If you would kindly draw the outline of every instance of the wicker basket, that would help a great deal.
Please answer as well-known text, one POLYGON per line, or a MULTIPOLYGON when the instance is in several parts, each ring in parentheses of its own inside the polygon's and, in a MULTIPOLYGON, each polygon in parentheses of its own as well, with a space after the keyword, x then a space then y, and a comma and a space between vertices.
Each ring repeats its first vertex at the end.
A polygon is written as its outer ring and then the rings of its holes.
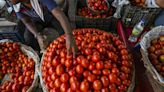
POLYGON ((121 11, 122 21, 123 21, 125 26, 128 27, 134 27, 143 17, 146 21, 145 20, 146 27, 150 27, 153 23, 156 16, 160 11, 162 9, 158 8, 151 8, 141 7, 129 5, 125 5, 125 7, 124 5, 121 11))
POLYGON ((151 84, 154 91, 155 92, 164 92, 164 86, 160 84, 157 80, 154 79, 152 74, 148 71, 146 71, 146 74, 150 83, 151 84))
POLYGON ((164 26, 161 26, 157 27, 148 32, 143 38, 140 43, 141 47, 141 52, 143 60, 144 65, 148 72, 149 73, 146 73, 152 86, 154 90, 154 92, 164 92, 164 78, 159 74, 155 68, 151 63, 148 57, 148 54, 147 49, 150 45, 151 40, 155 38, 157 38, 161 35, 164 35, 164 26))
POLYGON ((79 28, 95 28, 107 31, 109 32, 109 31, 113 33, 116 33, 116 20, 115 18, 111 16, 107 18, 96 18, 98 19, 87 18, 80 16, 77 15, 77 9, 88 5, 86 4, 85 0, 69 0, 69 9, 68 13, 69 17, 70 20, 72 25, 74 25, 74 27, 79 28))
MULTIPOLYGON (((40 59, 38 55, 32 48, 21 43, 18 43, 20 46, 21 51, 30 58, 32 58, 34 60, 35 64, 35 68, 34 79, 31 85, 27 91, 25 92, 36 92, 36 88, 38 87, 39 82, 39 78, 38 74, 39 70, 39 66, 40 64, 39 63, 40 59)), ((12 40, 6 39, 2 39, 4 40, 0 40, 0 43, 9 42, 14 42, 12 40)))

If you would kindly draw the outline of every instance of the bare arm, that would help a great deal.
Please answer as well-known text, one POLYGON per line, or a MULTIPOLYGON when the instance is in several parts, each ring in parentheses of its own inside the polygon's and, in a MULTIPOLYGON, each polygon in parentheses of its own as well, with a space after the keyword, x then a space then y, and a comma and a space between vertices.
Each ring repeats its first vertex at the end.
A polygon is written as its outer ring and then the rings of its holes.
POLYGON ((25 25, 30 32, 36 37, 38 34, 37 30, 34 24, 29 17, 25 16, 26 17, 21 18, 21 20, 25 25))
POLYGON ((54 16, 60 23, 65 32, 65 33, 67 36, 72 35, 72 30, 67 18, 63 12, 58 8, 55 8, 51 11, 54 16))
POLYGON ((54 16, 55 18, 56 16, 56 18, 60 23, 65 32, 66 36, 66 41, 67 51, 68 53, 67 54, 69 55, 73 49, 73 53, 74 57, 75 57, 77 50, 78 50, 76 45, 75 40, 72 34, 72 29, 69 23, 67 18, 63 12, 58 8, 55 8, 51 11, 54 16))
POLYGON ((26 17, 21 18, 21 20, 25 25, 30 32, 36 37, 34 38, 37 38, 41 51, 42 52, 43 52, 45 48, 43 43, 44 39, 43 39, 42 35, 38 34, 37 30, 34 24, 31 20, 30 18, 25 16, 26 17))
POLYGON ((162 8, 164 8, 164 0, 156 0, 156 4, 162 8))

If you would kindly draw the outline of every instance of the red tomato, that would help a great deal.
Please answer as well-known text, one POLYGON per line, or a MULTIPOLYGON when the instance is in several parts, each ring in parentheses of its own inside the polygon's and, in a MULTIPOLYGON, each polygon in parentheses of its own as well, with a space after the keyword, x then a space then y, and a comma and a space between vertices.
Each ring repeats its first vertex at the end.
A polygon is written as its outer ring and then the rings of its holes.
POLYGON ((76 67, 76 71, 78 74, 82 74, 84 69, 83 68, 81 65, 77 65, 76 67))
POLYGON ((65 73, 61 75, 60 80, 63 82, 68 82, 69 79, 69 75, 66 73, 65 73))
POLYGON ((111 83, 116 83, 117 79, 117 76, 116 75, 112 73, 112 74, 109 75, 110 84, 111 83))
POLYGON ((104 87, 108 87, 109 85, 109 81, 108 77, 104 76, 102 76, 101 79, 102 83, 104 87))
POLYGON ((101 90, 102 86, 102 84, 100 80, 96 80, 93 82, 93 86, 94 90, 101 90))
POLYGON ((66 92, 68 90, 69 86, 67 83, 62 83, 60 87, 60 91, 62 92, 66 92))
POLYGON ((87 92, 89 89, 89 82, 85 81, 84 81, 82 82, 81 82, 80 86, 80 90, 83 92, 87 92))
POLYGON ((59 75, 63 74, 64 72, 64 68, 61 64, 57 66, 56 69, 56 74, 59 75))
POLYGON ((96 65, 96 69, 98 69, 99 70, 104 68, 104 64, 101 60, 100 62, 97 62, 96 65))
POLYGON ((96 76, 92 74, 91 74, 87 76, 87 78, 89 82, 93 82, 96 78, 96 76))
POLYGON ((96 54, 93 54, 92 59, 92 61, 96 62, 100 61, 100 55, 96 54))

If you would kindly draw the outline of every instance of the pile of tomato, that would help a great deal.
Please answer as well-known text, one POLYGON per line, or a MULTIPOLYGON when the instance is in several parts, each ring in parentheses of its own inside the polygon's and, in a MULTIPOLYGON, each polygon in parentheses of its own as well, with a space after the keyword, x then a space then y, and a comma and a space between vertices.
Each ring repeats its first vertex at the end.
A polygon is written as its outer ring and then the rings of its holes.
POLYGON ((2 82, 2 80, 4 80, 3 83, 0 84, 0 91, 3 92, 26 92, 32 84, 32 83, 34 79, 34 74, 35 66, 34 68, 35 63, 32 58, 28 58, 28 56, 27 56, 21 51, 20 46, 18 43, 10 42, 3 42, 5 43, 0 43, 0 82, 2 82), (10 78, 9 79, 2 79, 6 76, 10 78))
POLYGON ((78 11, 78 15, 81 16, 88 18, 106 18, 110 16, 112 16, 113 12, 113 10, 111 7, 110 10, 106 13, 98 14, 91 12, 91 10, 87 7, 82 7, 84 8, 79 8, 78 11))
POLYGON ((149 58, 151 62, 160 74, 164 77, 164 35, 159 36, 161 37, 152 40, 151 42, 151 46, 148 48, 149 58))
POLYGON ((109 10, 108 1, 106 0, 87 0, 88 7, 90 7, 93 11, 102 12, 107 12, 109 10))
POLYGON ((47 49, 46 53, 44 55, 41 68, 42 74, 42 79, 45 84, 47 88, 50 92, 93 92, 93 91, 97 92, 101 91, 102 92, 126 92, 128 88, 132 82, 132 71, 133 73, 132 65, 132 61, 127 50, 125 46, 119 39, 119 38, 110 33, 105 32, 97 29, 86 28, 83 29, 77 29, 73 32, 74 38, 75 36, 77 47, 78 45, 79 52, 75 58, 74 59, 72 55, 68 56, 67 55, 65 41, 65 37, 64 35, 58 38, 51 43, 47 49))

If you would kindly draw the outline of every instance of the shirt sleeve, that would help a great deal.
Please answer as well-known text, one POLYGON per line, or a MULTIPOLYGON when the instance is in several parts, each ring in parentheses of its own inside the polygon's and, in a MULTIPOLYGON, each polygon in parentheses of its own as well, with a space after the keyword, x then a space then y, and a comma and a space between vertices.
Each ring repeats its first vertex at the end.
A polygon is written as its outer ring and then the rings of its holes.
POLYGON ((17 12, 16 15, 18 19, 21 19, 26 16, 22 13, 21 12, 17 12))
POLYGON ((55 7, 56 9, 57 5, 55 1, 53 0, 40 0, 43 5, 47 7, 49 11, 52 11, 55 7))

